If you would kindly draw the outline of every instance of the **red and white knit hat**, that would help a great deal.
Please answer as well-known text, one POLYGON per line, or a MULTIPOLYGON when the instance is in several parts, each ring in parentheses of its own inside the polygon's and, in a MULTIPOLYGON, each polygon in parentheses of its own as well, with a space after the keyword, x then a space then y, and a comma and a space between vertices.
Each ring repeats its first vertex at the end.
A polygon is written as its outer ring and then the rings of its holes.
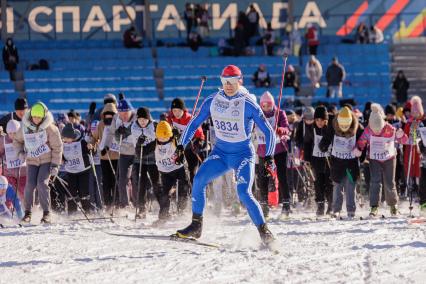
POLYGON ((262 95, 260 99, 260 105, 264 104, 265 103, 269 103, 273 105, 271 106, 275 106, 275 103, 274 98, 270 92, 269 91, 265 91, 262 95))

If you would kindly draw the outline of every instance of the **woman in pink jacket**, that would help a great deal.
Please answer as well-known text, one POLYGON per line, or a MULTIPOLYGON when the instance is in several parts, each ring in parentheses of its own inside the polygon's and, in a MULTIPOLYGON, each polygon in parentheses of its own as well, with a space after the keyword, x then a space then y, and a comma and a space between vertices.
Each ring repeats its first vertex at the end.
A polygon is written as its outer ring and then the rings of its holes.
POLYGON ((14 189, 18 194, 18 198, 23 202, 25 183, 26 185, 26 166, 24 156, 18 154, 19 152, 17 148, 13 144, 13 140, 15 136, 16 132, 18 132, 20 128, 20 122, 12 119, 7 123, 6 130, 8 134, 0 138, 0 156, 2 160, 2 173, 7 179, 9 183, 14 189))
POLYGON ((409 140, 402 129, 396 130, 394 127, 384 120, 385 116, 382 107, 378 104, 371 104, 371 112, 368 124, 363 133, 357 142, 356 154, 359 156, 363 149, 368 146, 368 156, 370 164, 370 205, 371 207, 370 216, 375 217, 378 213, 380 191, 383 185, 387 205, 390 205, 390 212, 392 216, 397 215, 398 213, 397 205, 398 199, 395 182, 396 158, 396 151, 395 142, 405 144, 409 140))

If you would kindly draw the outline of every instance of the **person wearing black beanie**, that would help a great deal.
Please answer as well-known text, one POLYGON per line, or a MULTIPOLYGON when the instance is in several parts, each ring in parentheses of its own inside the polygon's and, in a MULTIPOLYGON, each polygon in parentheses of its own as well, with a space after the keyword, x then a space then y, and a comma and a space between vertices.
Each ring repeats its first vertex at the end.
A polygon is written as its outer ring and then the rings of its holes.
POLYGON ((330 176, 330 166, 327 160, 330 153, 328 152, 322 152, 319 147, 319 143, 326 132, 329 119, 329 114, 327 108, 321 105, 315 109, 314 118, 315 121, 313 127, 308 129, 304 136, 305 140, 304 148, 305 152, 305 160, 311 163, 315 179, 314 185, 315 193, 315 200, 317 204, 317 210, 316 215, 319 217, 323 216, 325 212, 325 203, 327 202, 328 205, 326 214, 331 214, 333 193, 333 185, 330 176))
POLYGON ((318 106, 315 110, 314 115, 314 119, 318 119, 317 118, 324 120, 328 120, 329 119, 329 115, 327 109, 323 106, 318 106))
POLYGON ((142 107, 137 109, 137 118, 144 118, 150 120, 151 118, 150 112, 148 108, 144 107, 142 107))
POLYGON ((171 105, 171 109, 177 109, 186 110, 185 104, 183 100, 179 98, 175 98, 172 102, 171 105))
POLYGON ((149 180, 159 204, 161 204, 168 194, 167 192, 165 197, 161 190, 158 170, 155 159, 156 135, 157 121, 152 120, 149 109, 145 107, 141 107, 137 109, 137 118, 133 123, 131 127, 131 131, 135 145, 135 152, 136 156, 133 163, 132 170, 132 178, 133 198, 134 205, 137 209, 136 218, 143 219, 146 217, 146 201, 147 193, 146 191, 149 180))
POLYGON ((25 113, 28 108, 28 104, 26 99, 24 98, 17 98, 14 103, 15 111, 12 113, 8 113, 2 117, 0 119, 0 125, 6 133, 7 123, 12 119, 16 120, 20 122, 22 119, 25 113))

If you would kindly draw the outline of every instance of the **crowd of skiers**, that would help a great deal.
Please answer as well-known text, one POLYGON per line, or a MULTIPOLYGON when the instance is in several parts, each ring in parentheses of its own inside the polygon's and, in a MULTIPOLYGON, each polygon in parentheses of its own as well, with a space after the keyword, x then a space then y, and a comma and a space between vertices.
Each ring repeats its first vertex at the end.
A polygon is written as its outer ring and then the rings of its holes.
MULTIPOLYGON (((130 101, 121 95, 118 101, 114 95, 107 94, 102 109, 95 111, 93 105, 85 121, 74 111, 55 119, 44 103, 38 102, 29 107, 24 99, 16 99, 15 112, 0 119, 3 130, 0 140, 1 171, 0 182, 0 218, 16 216, 23 222, 30 222, 33 205, 39 204, 43 212, 42 222, 51 222, 51 211, 73 214, 79 210, 86 213, 109 212, 115 208, 136 208, 136 218, 144 218, 153 201, 159 204, 158 222, 165 222, 170 218, 172 211, 185 212, 191 199, 192 184, 199 167, 209 156, 216 142, 217 130, 239 126, 215 121, 208 117, 196 131, 184 148, 179 141, 193 118, 182 99, 177 98, 172 101, 169 112, 162 115, 159 121, 154 120, 145 106, 134 110, 130 101)), ((252 189, 261 206, 264 216, 268 218, 270 206, 282 204, 282 217, 286 218, 291 214, 294 203, 315 201, 316 216, 340 217, 344 197, 347 217, 353 218, 356 213, 360 183, 364 184, 369 194, 370 216, 377 216, 380 205, 385 200, 391 215, 398 215, 398 198, 414 192, 419 197, 421 213, 426 214, 426 140, 425 116, 420 98, 415 96, 399 109, 390 104, 383 109, 379 104, 369 103, 363 113, 347 104, 338 109, 334 106, 306 107, 296 112, 290 109, 277 111, 274 97, 266 91, 258 102, 266 121, 276 130, 276 143, 272 157, 277 167, 268 167, 267 140, 258 125, 252 125, 251 139, 256 148, 255 182, 252 189)), ((241 205, 235 190, 240 182, 232 169, 208 185, 209 193, 215 213, 219 214, 223 205, 238 211, 241 205)))

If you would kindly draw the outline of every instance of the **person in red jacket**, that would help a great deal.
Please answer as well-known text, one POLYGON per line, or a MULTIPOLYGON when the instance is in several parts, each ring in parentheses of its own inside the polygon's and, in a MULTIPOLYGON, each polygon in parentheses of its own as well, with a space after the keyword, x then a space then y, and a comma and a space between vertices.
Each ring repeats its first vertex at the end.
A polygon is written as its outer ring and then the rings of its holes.
MULTIPOLYGON (((410 101, 411 107, 411 111, 409 117, 407 118, 407 122, 403 128, 404 132, 409 138, 407 145, 404 145, 404 162, 405 176, 409 176, 410 179, 412 179, 413 188, 417 189, 418 185, 417 181, 420 176, 420 167, 421 155, 419 147, 417 138, 421 138, 419 128, 423 127, 424 112, 421 98, 417 96, 413 96, 410 101)), ((409 186, 407 183, 407 187, 409 186)))
MULTIPOLYGON (((203 131, 200 126, 196 131, 193 139, 188 145, 185 150, 185 158, 188 164, 188 169, 190 173, 190 178, 191 184, 199 166, 202 161, 200 153, 201 149, 203 149, 205 144, 205 137, 203 131)), ((179 98, 175 98, 172 102, 171 106, 171 110, 168 115, 167 120, 172 126, 174 130, 179 132, 179 136, 184 131, 186 127, 189 123, 192 118, 192 116, 186 108, 183 100, 179 98)))
POLYGON ((308 27, 307 33, 305 35, 306 40, 307 38, 307 42, 309 49, 309 54, 312 55, 317 55, 317 49, 319 45, 319 35, 317 30, 315 26, 311 24, 308 27))

